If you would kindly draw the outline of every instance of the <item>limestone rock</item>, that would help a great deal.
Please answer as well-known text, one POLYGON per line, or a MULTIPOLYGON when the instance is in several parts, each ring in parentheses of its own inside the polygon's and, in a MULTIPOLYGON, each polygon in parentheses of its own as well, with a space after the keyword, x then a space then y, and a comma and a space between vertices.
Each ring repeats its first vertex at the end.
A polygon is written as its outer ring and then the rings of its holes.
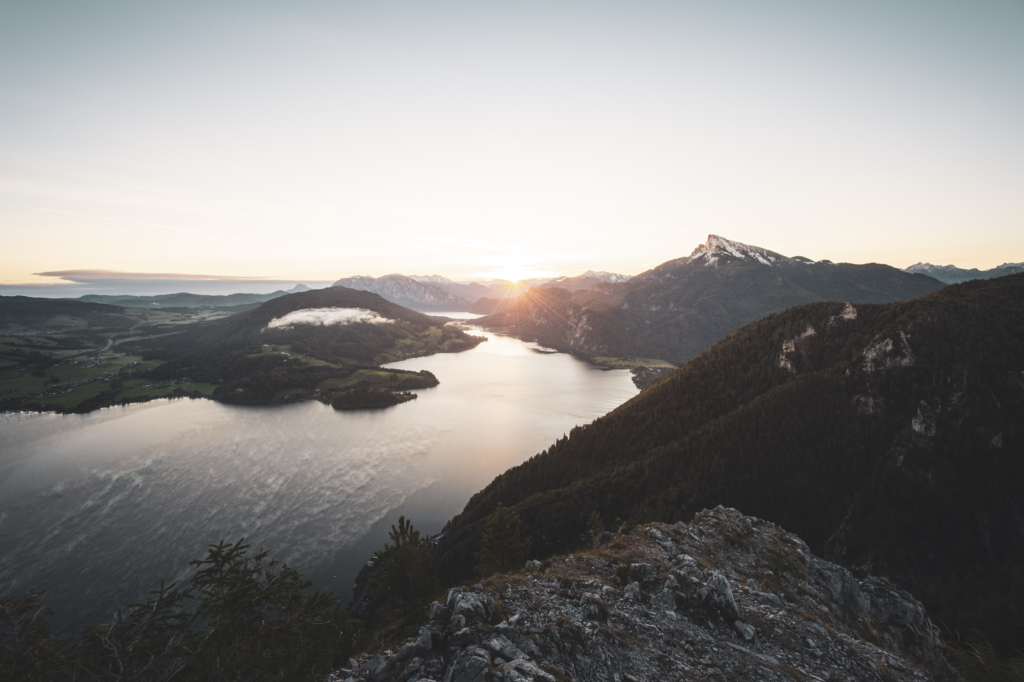
POLYGON ((570 680, 585 682, 660 680, 777 680, 798 679, 963 682, 945 660, 941 640, 919 603, 881 578, 859 580, 844 568, 812 557, 804 541, 776 526, 722 507, 698 513, 690 523, 646 525, 620 535, 615 543, 568 558, 553 557, 541 580, 536 574, 512 573, 495 580, 501 591, 452 589, 445 604, 430 605, 427 625, 394 652, 362 657, 329 678, 327 682, 512 682, 570 680), (633 578, 625 588, 617 587, 626 571, 633 578))

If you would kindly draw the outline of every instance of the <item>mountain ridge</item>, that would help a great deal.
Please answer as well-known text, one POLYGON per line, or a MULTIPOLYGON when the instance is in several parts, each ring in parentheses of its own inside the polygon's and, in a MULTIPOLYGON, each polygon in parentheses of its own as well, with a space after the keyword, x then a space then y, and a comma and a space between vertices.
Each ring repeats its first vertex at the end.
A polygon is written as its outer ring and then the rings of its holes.
POLYGON ((973 280, 984 279, 989 279, 1006 275, 1024 272, 1024 263, 1006 263, 987 270, 980 270, 976 268, 968 269, 963 269, 953 265, 934 265, 930 263, 919 262, 904 269, 905 272, 924 274, 935 278, 947 284, 960 283, 973 280))
POLYGON ((786 257, 763 248, 750 246, 712 234, 688 256, 670 260, 623 283, 602 283, 583 291, 556 293, 556 288, 532 289, 519 298, 505 303, 479 301, 473 311, 488 315, 474 322, 482 327, 588 357, 605 356, 636 356, 661 359, 679 365, 689 360, 742 325, 796 305, 819 300, 837 300, 866 303, 879 303, 915 298, 942 287, 942 283, 925 275, 905 273, 893 267, 874 263, 858 265, 786 257))
POLYGON ((748 324, 627 403, 495 479, 456 516, 441 542, 442 566, 454 579, 481 520, 501 503, 519 513, 539 555, 560 550, 586 530, 588 514, 595 510, 607 523, 616 518, 644 521, 686 517, 692 510, 723 504, 780 524, 803 536, 815 551, 856 571, 884 574, 916 595, 945 627, 981 631, 1004 653, 1024 638, 1024 575, 1019 568, 1024 560, 1024 462, 1019 430, 1024 418, 1024 284, 1024 274, 949 286, 914 301, 882 304, 809 303, 748 324))

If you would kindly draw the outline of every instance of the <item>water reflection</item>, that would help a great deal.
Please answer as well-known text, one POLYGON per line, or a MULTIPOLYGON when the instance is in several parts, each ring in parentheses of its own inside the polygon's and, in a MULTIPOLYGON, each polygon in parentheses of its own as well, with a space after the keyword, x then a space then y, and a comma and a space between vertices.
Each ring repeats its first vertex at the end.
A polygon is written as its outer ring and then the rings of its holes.
POLYGON ((316 402, 273 408, 238 407, 197 400, 167 401, 103 410, 87 415, 0 415, 0 594, 15 595, 30 588, 43 589, 66 627, 104 619, 111 608, 142 596, 161 577, 183 580, 189 573, 187 561, 204 553, 206 543, 245 536, 345 597, 356 569, 383 540, 391 518, 407 512, 425 532, 434 532, 498 473, 527 459, 577 424, 589 422, 636 394, 627 371, 603 371, 568 356, 538 353, 518 340, 493 336, 471 352, 402 361, 392 366, 433 371, 442 384, 419 392, 420 399, 381 411, 340 413, 316 402))

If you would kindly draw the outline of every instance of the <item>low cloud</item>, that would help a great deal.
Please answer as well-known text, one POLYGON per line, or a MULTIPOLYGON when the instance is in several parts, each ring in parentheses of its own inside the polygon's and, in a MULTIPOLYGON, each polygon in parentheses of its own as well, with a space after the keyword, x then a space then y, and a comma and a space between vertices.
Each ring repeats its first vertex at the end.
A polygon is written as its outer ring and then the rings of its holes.
POLYGON ((345 325, 356 323, 385 324, 395 321, 381 316, 375 312, 370 310, 354 308, 310 308, 294 311, 280 318, 275 318, 268 323, 268 328, 285 328, 297 325, 311 325, 322 326, 345 325))

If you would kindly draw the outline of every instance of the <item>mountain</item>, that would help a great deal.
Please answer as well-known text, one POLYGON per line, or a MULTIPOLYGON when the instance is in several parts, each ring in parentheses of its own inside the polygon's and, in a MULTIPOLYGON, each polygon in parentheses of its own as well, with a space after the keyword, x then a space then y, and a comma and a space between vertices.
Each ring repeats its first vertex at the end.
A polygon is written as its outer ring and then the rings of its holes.
POLYGON ((237 350, 256 351, 265 346, 290 346, 292 352, 330 363, 371 365, 440 352, 453 352, 474 346, 479 339, 469 336, 455 326, 442 324, 434 318, 393 303, 374 293, 336 286, 328 288, 287 295, 268 301, 254 310, 204 325, 196 325, 196 329, 183 337, 179 350, 185 354, 221 356, 237 350))
POLYGON ((631 276, 605 272, 597 272, 592 270, 575 277, 558 277, 542 284, 537 288, 560 288, 572 292, 588 289, 596 285, 603 283, 617 284, 629 281, 631 276))
POLYGON ((936 265, 920 262, 904 269, 905 272, 923 274, 934 278, 947 284, 960 283, 973 280, 984 279, 989 279, 1006 275, 1024 272, 1024 263, 1007 263, 988 270, 964 269, 951 265, 936 265))
POLYGON ((340 279, 331 286, 342 287, 375 293, 389 301, 413 310, 436 312, 451 312, 466 311, 470 309, 470 302, 450 292, 439 284, 427 281, 421 281, 399 274, 391 274, 377 278, 366 276, 359 276, 340 279))
POLYGON ((305 286, 300 284, 290 292, 278 291, 267 294, 257 294, 241 293, 226 295, 208 295, 185 293, 168 294, 148 296, 120 295, 86 295, 74 300, 96 303, 103 303, 132 308, 205 307, 225 307, 258 304, 295 292, 298 287, 305 286))
POLYGON ((179 334, 124 344, 130 351, 164 363, 149 372, 157 380, 213 384, 212 398, 226 403, 273 404, 314 399, 333 403, 351 397, 343 407, 373 407, 385 399, 392 405, 400 401, 394 391, 437 385, 437 379, 430 374, 380 369, 377 365, 413 357, 466 350, 483 341, 434 318, 387 301, 377 294, 337 286, 278 297, 253 310, 221 320, 191 326, 179 334))
POLYGON ((940 288, 942 283, 926 275, 906 273, 892 267, 878 264, 851 265, 786 256, 712 235, 688 257, 672 260, 621 283, 601 283, 582 291, 571 292, 560 288, 536 288, 505 304, 478 301, 474 311, 489 315, 474 322, 485 328, 538 342, 550 347, 587 356, 641 356, 682 364, 744 324, 790 307, 811 301, 838 300, 859 303, 881 303, 915 298, 940 288))
POLYGON ((361 682, 381 680, 521 681, 692 680, 963 680, 945 659, 941 638, 919 602, 881 578, 857 579, 841 567, 811 556, 804 541, 773 524, 719 507, 699 513, 690 523, 642 525, 623 533, 603 533, 595 545, 518 570, 491 576, 472 588, 454 588, 428 608, 427 623, 413 637, 376 655, 365 653, 333 677, 361 682))
POLYGON ((1024 372, 1024 274, 949 286, 914 301, 880 305, 821 302, 803 305, 747 325, 611 413, 555 442, 549 449, 496 478, 455 517, 439 545, 442 568, 451 581, 465 578, 483 521, 501 503, 519 514, 539 558, 574 546, 595 511, 605 522, 689 519, 695 511, 722 504, 785 526, 805 539, 815 553, 842 564, 861 576, 869 572, 886 576, 922 600, 935 623, 958 632, 981 631, 1004 654, 1024 641, 1024 372))
POLYGON ((467 283, 454 281, 445 277, 437 275, 425 276, 412 275, 410 278, 416 281, 437 286, 451 294, 472 303, 482 297, 489 296, 493 296, 494 292, 491 288, 476 282, 467 283))
POLYGON ((308 291, 312 290, 306 285, 301 283, 297 283, 297 284, 285 293, 299 293, 308 291))

